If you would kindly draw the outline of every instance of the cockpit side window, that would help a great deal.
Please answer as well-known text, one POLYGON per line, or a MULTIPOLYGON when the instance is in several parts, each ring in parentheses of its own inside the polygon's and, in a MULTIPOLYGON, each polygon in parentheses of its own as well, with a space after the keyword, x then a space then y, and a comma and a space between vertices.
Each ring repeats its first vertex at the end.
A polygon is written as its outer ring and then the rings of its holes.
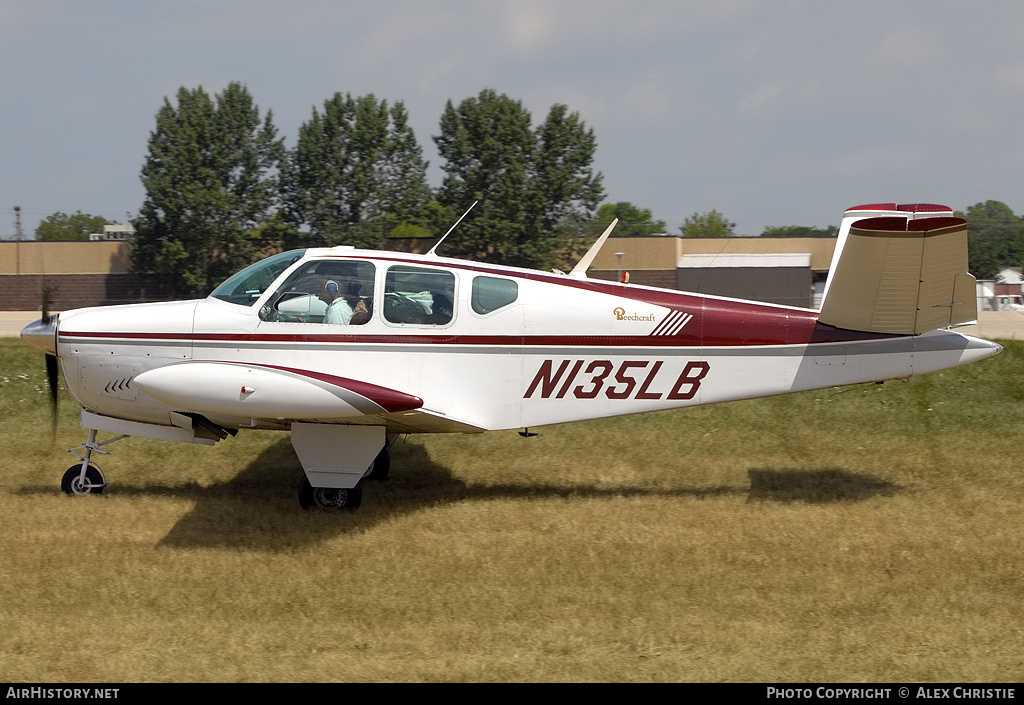
POLYGON ((209 296, 231 303, 246 306, 253 305, 284 271, 303 256, 305 250, 293 250, 274 255, 251 265, 228 278, 213 291, 209 296))
POLYGON ((361 325, 367 323, 373 315, 375 266, 370 261, 330 259, 310 262, 296 270, 274 294, 260 312, 261 319, 265 321, 307 323, 324 323, 340 325, 361 325))
POLYGON ((513 279, 506 279, 487 276, 476 276, 472 282, 471 304, 473 311, 481 315, 490 313, 511 304, 518 299, 518 283, 513 279))
POLYGON ((455 275, 448 271, 403 265, 392 267, 386 272, 384 294, 384 318, 391 323, 427 325, 444 325, 452 321, 454 316, 454 303, 455 275))

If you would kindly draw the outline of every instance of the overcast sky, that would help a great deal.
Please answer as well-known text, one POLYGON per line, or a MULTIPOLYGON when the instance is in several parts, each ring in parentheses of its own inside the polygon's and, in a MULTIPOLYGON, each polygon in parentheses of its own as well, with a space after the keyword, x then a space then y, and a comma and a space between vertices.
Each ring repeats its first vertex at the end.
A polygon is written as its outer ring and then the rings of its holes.
POLYGON ((523 102, 539 124, 553 103, 566 103, 594 130, 597 141, 596 168, 604 174, 607 199, 649 208, 675 232, 688 214, 717 209, 736 223, 739 234, 758 234, 768 225, 834 225, 848 206, 881 201, 942 203, 958 209, 989 198, 1005 202, 1019 215, 1024 211, 1024 2, 1016 0, 842 2, 823 0, 187 0, 0 0, 0 237, 14 235, 14 205, 22 206, 27 238, 48 214, 80 210, 123 222, 144 200, 139 175, 158 108, 182 86, 220 92, 231 80, 245 83, 262 111, 270 110, 288 148, 294 146, 298 127, 335 92, 404 101, 430 168, 432 186, 441 183, 433 140, 446 100, 458 102, 489 87, 523 102))

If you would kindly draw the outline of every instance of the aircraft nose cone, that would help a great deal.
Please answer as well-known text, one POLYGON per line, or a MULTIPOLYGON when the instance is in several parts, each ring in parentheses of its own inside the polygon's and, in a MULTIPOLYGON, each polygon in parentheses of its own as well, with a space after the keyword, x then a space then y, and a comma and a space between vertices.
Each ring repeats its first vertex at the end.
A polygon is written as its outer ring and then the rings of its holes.
POLYGON ((21 338, 27 343, 49 355, 56 355, 57 314, 47 318, 41 319, 26 326, 21 332, 21 338))

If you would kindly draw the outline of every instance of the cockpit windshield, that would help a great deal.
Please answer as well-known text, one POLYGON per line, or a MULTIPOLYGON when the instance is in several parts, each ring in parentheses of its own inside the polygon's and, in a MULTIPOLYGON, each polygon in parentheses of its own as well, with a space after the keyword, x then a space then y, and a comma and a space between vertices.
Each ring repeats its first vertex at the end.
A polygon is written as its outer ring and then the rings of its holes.
POLYGON ((211 293, 211 297, 244 306, 250 306, 256 302, 273 282, 291 265, 302 257, 306 250, 292 250, 274 255, 251 265, 228 278, 211 293))

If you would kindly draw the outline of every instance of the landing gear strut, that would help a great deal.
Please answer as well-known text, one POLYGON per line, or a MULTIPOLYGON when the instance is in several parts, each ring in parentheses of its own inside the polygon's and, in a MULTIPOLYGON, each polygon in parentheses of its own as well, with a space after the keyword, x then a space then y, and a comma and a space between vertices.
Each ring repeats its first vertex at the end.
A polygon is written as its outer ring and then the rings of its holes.
POLYGON ((62 491, 70 495, 101 494, 107 484, 99 465, 90 461, 93 453, 110 454, 99 447, 127 437, 123 435, 101 442, 97 443, 96 438, 97 431, 90 428, 86 444, 67 450, 83 462, 72 466, 65 472, 61 482, 62 491), (80 454, 74 451, 83 449, 84 453, 80 454))
POLYGON ((368 473, 366 479, 381 481, 388 479, 390 471, 390 456, 388 446, 385 446, 379 453, 374 460, 368 473))

